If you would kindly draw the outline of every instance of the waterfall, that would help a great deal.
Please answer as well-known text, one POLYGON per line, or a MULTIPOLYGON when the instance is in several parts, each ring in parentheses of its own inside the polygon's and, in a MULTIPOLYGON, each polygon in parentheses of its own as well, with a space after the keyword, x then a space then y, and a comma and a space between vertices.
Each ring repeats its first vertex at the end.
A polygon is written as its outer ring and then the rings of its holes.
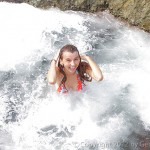
POLYGON ((150 104, 149 100, 150 94, 149 90, 150 88, 150 54, 149 50, 150 44, 150 34, 129 25, 113 17, 108 11, 100 12, 94 14, 81 12, 67 11, 62 11, 56 8, 52 8, 48 10, 42 10, 24 3, 18 4, 0 2, 0 42, 0 116, 0 149, 4 150, 96 150, 105 149, 109 150, 134 149, 148 149, 150 146, 149 140, 150 136, 150 120, 149 116, 150 108, 150 104), (92 57, 101 68, 104 75, 104 80, 98 83, 94 81, 88 84, 85 90, 77 93, 75 92, 65 95, 59 95, 47 81, 46 76, 50 65, 50 61, 58 50, 63 46, 69 43, 77 46, 81 54, 84 53, 92 57))

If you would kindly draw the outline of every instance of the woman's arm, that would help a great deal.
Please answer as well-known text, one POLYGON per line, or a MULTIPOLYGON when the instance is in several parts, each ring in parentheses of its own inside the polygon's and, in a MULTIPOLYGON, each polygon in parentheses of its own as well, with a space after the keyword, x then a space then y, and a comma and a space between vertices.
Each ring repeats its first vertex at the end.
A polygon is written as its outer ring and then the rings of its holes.
POLYGON ((82 54, 81 59, 87 61, 89 63, 90 67, 91 68, 87 69, 86 73, 87 72, 91 77, 97 81, 99 81, 103 80, 103 75, 101 70, 97 64, 91 59, 91 57, 84 55, 83 56, 82 54))
POLYGON ((56 82, 56 80, 58 75, 59 69, 58 71, 57 63, 59 55, 59 52, 57 52, 57 53, 53 59, 51 61, 50 68, 47 75, 48 82, 51 84, 55 84, 56 82))

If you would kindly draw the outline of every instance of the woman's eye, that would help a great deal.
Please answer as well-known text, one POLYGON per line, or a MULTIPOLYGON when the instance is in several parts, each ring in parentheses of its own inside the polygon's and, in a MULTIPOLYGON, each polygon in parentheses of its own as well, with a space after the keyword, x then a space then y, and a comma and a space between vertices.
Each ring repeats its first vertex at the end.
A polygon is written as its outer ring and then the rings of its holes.
POLYGON ((78 59, 75 59, 76 62, 78 59))

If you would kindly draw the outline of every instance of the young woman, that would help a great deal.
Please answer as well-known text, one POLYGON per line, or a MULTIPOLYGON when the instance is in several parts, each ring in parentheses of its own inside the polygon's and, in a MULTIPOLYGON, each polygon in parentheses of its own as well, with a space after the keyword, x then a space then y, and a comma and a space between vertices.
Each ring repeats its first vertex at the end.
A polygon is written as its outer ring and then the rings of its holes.
POLYGON ((55 85, 57 91, 61 93, 66 93, 69 91, 79 91, 83 89, 85 85, 84 81, 89 81, 89 82, 93 79, 97 80, 95 81, 100 81, 104 78, 103 77, 102 73, 98 65, 88 56, 84 55, 80 56, 78 49, 73 45, 64 45, 66 46, 62 47, 60 51, 55 56, 51 61, 50 69, 49 69, 47 77, 49 83, 55 85))

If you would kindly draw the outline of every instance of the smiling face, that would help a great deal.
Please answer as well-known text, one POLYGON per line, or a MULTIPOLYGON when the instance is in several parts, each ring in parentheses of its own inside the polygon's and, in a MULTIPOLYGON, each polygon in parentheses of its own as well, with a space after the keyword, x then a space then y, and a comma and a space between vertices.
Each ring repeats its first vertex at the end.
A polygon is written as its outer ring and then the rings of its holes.
POLYGON ((69 74, 74 74, 76 70, 79 65, 80 61, 80 57, 78 51, 72 52, 74 53, 66 51, 64 52, 63 52, 61 60, 60 58, 60 63, 63 67, 64 65, 64 71, 69 74))

